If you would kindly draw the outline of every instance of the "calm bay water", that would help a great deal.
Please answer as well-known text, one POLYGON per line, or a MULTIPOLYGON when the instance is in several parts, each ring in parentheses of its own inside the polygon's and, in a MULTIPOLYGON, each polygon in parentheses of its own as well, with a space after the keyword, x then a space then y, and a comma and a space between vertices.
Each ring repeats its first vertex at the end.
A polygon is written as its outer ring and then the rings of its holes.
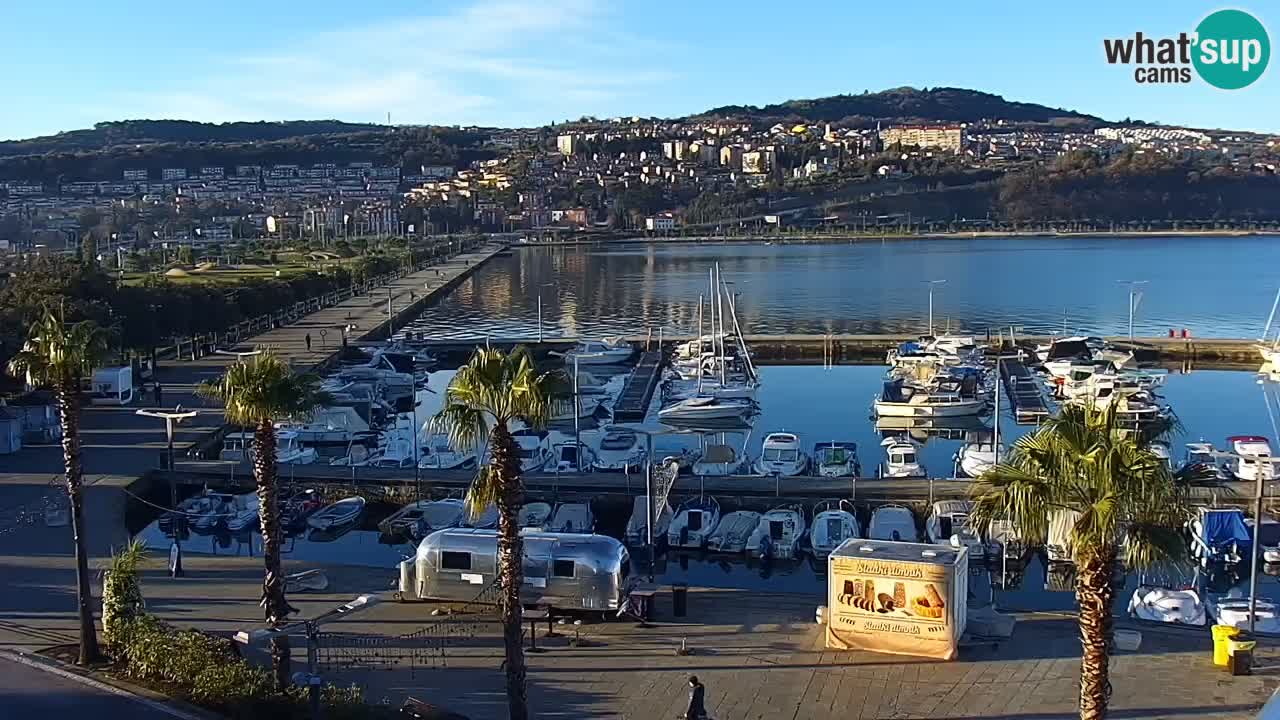
POLYGON ((545 335, 596 337, 663 328, 669 333, 692 334, 697 328, 696 300, 708 289, 708 270, 717 262, 739 296, 739 316, 746 333, 917 333, 927 328, 929 280, 947 280, 935 290, 935 323, 974 332, 1016 324, 1027 333, 1053 333, 1068 329, 1115 336, 1128 332, 1129 285, 1118 281, 1145 280, 1134 323, 1137 335, 1165 335, 1170 328, 1188 328, 1195 337, 1255 337, 1260 334, 1280 277, 1280 245, 1275 237, 1207 238, 1099 238, 988 238, 789 245, 725 243, 520 248, 509 258, 495 258, 424 314, 409 328, 436 338, 537 337, 538 297, 542 300, 545 335))
MULTIPOLYGON (((871 473, 883 457, 878 443, 883 436, 869 416, 872 397, 880 387, 886 367, 847 365, 827 369, 815 366, 766 366, 761 368, 760 413, 749 432, 709 435, 707 442, 725 442, 744 448, 749 457, 759 456, 762 435, 779 429, 797 433, 806 446, 832 440, 857 442, 865 473, 871 473)), ((1273 383, 1259 384, 1259 375, 1246 371, 1198 371, 1170 375, 1160 392, 1177 413, 1185 428, 1173 439, 1174 457, 1180 460, 1182 443, 1204 438, 1221 446, 1226 435, 1259 434, 1277 441, 1271 415, 1280 411, 1280 387, 1273 383)), ((763 564, 740 556, 731 558, 680 552, 660 556, 656 570, 662 583, 685 582, 697 586, 808 593, 819 603, 825 588, 825 565, 806 555, 795 561, 763 564)), ((337 565, 358 565, 386 569, 388 583, 396 577, 395 564, 413 552, 412 545, 381 539, 375 528, 378 518, 370 513, 350 532, 320 541, 294 537, 284 547, 284 555, 292 560, 337 565)), ((1047 589, 1044 562, 1034 557, 1025 567, 1012 566, 1009 587, 996 592, 1001 607, 1034 610, 1069 610, 1075 605, 1072 593, 1047 589)), ((255 532, 214 536, 193 536, 183 544, 187 552, 261 556, 260 539, 255 532)), ((933 476, 949 475, 961 440, 920 434, 922 459, 933 476)), ((420 392, 422 420, 440 408, 442 393, 454 371, 432 372, 429 385, 434 392, 420 392)), ((658 436, 654 442, 659 455, 699 446, 700 438, 694 434, 658 436)), ((999 585, 1000 567, 974 572, 970 585, 976 603, 986 600, 993 582, 999 585)), ((1213 593, 1242 592, 1247 589, 1247 573, 1208 578, 1213 593)), ((158 552, 166 551, 170 542, 152 523, 138 535, 158 552)), ((1006 411, 1001 420, 1001 435, 1008 442, 1032 428, 1016 425, 1006 411)), ((620 536, 626 517, 599 517, 599 531, 620 536)), ((1269 574, 1262 581, 1263 592, 1280 599, 1280 584, 1269 574)), ((1117 608, 1122 610, 1139 578, 1132 576, 1126 579, 1128 590, 1117 594, 1117 608)), ((583 440, 590 442, 595 430, 587 425, 583 440)), ((981 427, 991 427, 991 418, 985 418, 981 427)))

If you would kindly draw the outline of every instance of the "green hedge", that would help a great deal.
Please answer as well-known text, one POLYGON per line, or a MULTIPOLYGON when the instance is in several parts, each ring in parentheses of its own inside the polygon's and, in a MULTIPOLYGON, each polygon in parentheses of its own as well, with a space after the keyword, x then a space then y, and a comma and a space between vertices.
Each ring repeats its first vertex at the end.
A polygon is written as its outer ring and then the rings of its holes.
MULTIPOLYGON (((305 720, 309 715, 306 688, 290 688, 284 692, 276 691, 270 671, 249 664, 239 657, 232 641, 192 630, 178 630, 150 615, 140 614, 122 624, 117 641, 110 649, 119 667, 128 677, 147 683, 161 684, 169 691, 199 705, 240 720, 305 720)), ((391 717, 390 708, 365 704, 361 690, 356 686, 340 687, 329 684, 323 690, 326 718, 333 720, 368 720, 391 717)))

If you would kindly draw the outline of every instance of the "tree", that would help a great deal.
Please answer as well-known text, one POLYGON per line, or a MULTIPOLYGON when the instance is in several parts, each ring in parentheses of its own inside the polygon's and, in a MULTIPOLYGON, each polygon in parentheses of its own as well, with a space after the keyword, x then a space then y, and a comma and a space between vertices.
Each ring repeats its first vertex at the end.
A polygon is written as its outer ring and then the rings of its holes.
POLYGON ((1045 539, 1052 513, 1075 513, 1069 537, 1070 550, 1077 569, 1076 589, 1082 650, 1079 709, 1082 720, 1100 720, 1106 716, 1110 689, 1108 668, 1112 625, 1113 578, 1122 549, 1126 567, 1141 570, 1181 559, 1186 550, 1180 531, 1191 515, 1185 494, 1190 480, 1203 473, 1196 469, 1174 474, 1163 461, 1149 450, 1150 441, 1169 432, 1169 424, 1134 432, 1118 422, 1115 406, 1103 410, 1069 405, 1036 432, 1019 439, 1003 462, 983 474, 973 486, 975 526, 985 534, 993 521, 1007 519, 1023 539, 1045 539))
POLYGON ((98 326, 88 320, 68 325, 61 310, 56 311, 46 307, 42 318, 33 325, 27 343, 8 361, 8 372, 32 384, 52 387, 60 413, 65 478, 70 507, 77 577, 77 601, 80 629, 78 664, 84 665, 99 661, 100 654, 91 606, 88 560, 83 512, 82 481, 79 428, 79 391, 82 378, 102 363, 108 352, 106 336, 98 326))
MULTIPOLYGON (((286 362, 272 352, 266 351, 245 362, 235 364, 220 378, 202 383, 197 389, 198 396, 222 402, 227 423, 254 427, 253 444, 253 470, 257 489, 265 571, 261 604, 265 611, 265 620, 272 629, 279 629, 293 610, 285 598, 285 580, 281 564, 282 537, 276 457, 275 420, 306 417, 327 398, 318 390, 318 376, 295 374, 286 362)), ((282 689, 290 683, 288 635, 280 634, 273 637, 271 645, 272 664, 278 686, 282 689)))
POLYGON ((467 494, 468 511, 474 517, 496 502, 499 512, 499 564, 500 604, 505 652, 506 687, 511 720, 525 720, 528 716, 525 680, 525 663, 522 645, 520 589, 523 581, 522 546, 517 517, 524 500, 518 451, 508 425, 519 420, 538 430, 548 423, 552 396, 564 387, 562 373, 537 371, 528 349, 520 347, 508 354, 498 350, 477 350, 468 363, 459 369, 447 388, 444 408, 431 419, 433 430, 446 433, 454 447, 474 449, 487 438, 491 452, 489 464, 481 467, 467 494))

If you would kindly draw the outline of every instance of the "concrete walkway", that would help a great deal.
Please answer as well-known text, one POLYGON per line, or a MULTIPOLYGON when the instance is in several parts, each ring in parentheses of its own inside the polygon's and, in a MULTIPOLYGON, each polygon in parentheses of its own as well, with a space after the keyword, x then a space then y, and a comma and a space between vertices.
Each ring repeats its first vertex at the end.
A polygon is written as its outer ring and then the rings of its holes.
MULTIPOLYGON (((209 354, 196 360, 170 359, 161 361, 156 373, 162 389, 159 401, 149 387, 136 395, 134 404, 126 407, 92 406, 83 408, 81 424, 84 472, 139 475, 157 467, 167 444, 163 420, 135 415, 138 408, 173 408, 177 405, 199 412, 197 417, 179 426, 175 436, 175 452, 180 461, 188 448, 222 425, 222 411, 193 396, 197 383, 218 377, 238 359, 235 355, 209 354)), ((228 350, 243 351, 269 346, 299 370, 310 370, 328 361, 341 348, 341 326, 355 324, 354 340, 386 323, 389 291, 394 314, 406 319, 427 303, 434 302, 503 248, 490 244, 484 248, 454 256, 376 290, 373 295, 359 296, 311 314, 298 321, 251 338, 228 350), (307 350, 306 335, 311 334, 312 348, 307 350)), ((60 444, 27 445, 17 454, 0 456, 0 473, 60 473, 63 465, 60 444)))

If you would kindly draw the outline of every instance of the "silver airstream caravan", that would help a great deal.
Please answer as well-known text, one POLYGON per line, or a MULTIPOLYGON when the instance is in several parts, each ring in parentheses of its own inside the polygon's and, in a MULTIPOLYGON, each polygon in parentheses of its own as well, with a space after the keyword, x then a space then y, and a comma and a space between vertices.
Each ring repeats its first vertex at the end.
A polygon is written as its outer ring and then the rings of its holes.
MULTIPOLYGON (((525 605, 543 605, 566 611, 616 611, 628 589, 630 561, 625 545, 608 536, 567 533, 526 532, 522 533, 524 549, 524 583, 520 595, 525 605)), ((498 532, 489 529, 451 528, 431 533, 420 542, 415 557, 400 563, 399 600, 426 600, 471 601, 496 579, 498 532)))

